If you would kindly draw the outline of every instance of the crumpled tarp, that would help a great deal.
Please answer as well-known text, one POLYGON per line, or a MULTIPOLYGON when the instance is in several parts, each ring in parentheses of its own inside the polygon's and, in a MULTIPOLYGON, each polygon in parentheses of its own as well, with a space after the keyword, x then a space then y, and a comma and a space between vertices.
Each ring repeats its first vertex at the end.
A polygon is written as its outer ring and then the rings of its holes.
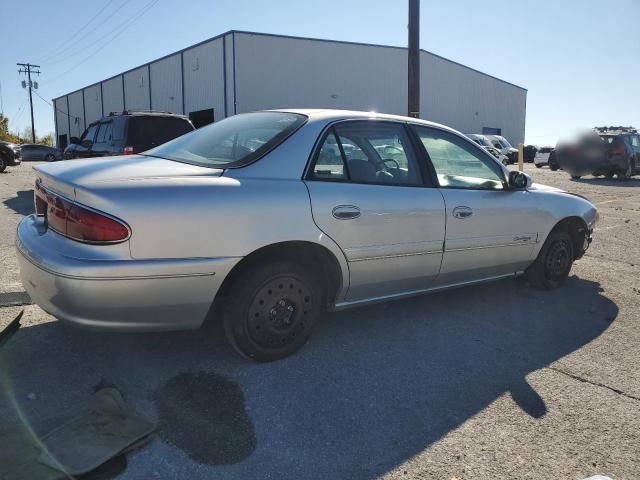
POLYGON ((55 420, 55 426, 50 426, 41 437, 36 432, 44 430, 38 425, 28 425, 17 431, 0 435, 0 480, 28 479, 33 480, 55 480, 83 475, 93 471, 110 460, 147 442, 156 427, 153 423, 127 406, 118 390, 114 388, 104 388, 94 394, 90 401, 80 405, 55 420))

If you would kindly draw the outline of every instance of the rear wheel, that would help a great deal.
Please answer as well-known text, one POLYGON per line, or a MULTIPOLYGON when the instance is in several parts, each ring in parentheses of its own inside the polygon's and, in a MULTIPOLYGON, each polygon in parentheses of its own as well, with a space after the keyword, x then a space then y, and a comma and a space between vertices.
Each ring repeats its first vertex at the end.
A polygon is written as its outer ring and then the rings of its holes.
POLYGON ((321 288, 316 279, 300 266, 287 260, 264 264, 254 269, 247 270, 241 274, 230 288, 224 314, 224 325, 227 338, 233 347, 244 356, 263 362, 278 360, 293 354, 304 345, 310 336, 321 312, 321 288))
POLYGON ((553 171, 557 171, 558 169, 558 167, 556 166, 550 166, 550 169, 553 171))
POLYGON ((612 179, 614 175, 614 173, 612 172, 606 172, 608 173, 604 173, 606 174, 604 175, 606 179, 612 179))
POLYGON ((562 229, 557 229, 550 233, 534 263, 528 268, 525 274, 525 278, 536 288, 552 289, 560 287, 569 275, 575 257, 574 252, 574 247, 571 237, 567 231, 562 229))
POLYGON ((581 175, 571 175, 571 179, 576 180, 577 180, 581 178, 581 175))
POLYGON ((50 162, 54 162, 56 159, 55 155, 51 154, 47 154, 44 159, 45 161, 50 162))
POLYGON ((541 168, 542 166, 542 164, 535 164, 536 168, 541 168))
POLYGON ((632 166, 630 161, 629 161, 626 169, 621 171, 616 175, 619 180, 626 181, 630 179, 632 175, 632 166))
POLYGON ((2 173, 6 168, 7 164, 6 157, 5 159, 4 155, 0 154, 0 173, 2 173))

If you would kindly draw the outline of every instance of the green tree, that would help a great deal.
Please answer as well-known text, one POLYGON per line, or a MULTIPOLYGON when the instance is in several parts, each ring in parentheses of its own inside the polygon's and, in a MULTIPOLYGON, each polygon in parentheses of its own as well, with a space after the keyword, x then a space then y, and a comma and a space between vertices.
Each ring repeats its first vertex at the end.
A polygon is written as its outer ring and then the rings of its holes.
POLYGON ((38 143, 43 145, 54 146, 54 134, 50 132, 50 133, 47 134, 41 137, 37 137, 37 143, 38 143))
POLYGON ((9 119, 4 114, 0 113, 0 140, 15 143, 20 143, 20 139, 9 131, 9 119))

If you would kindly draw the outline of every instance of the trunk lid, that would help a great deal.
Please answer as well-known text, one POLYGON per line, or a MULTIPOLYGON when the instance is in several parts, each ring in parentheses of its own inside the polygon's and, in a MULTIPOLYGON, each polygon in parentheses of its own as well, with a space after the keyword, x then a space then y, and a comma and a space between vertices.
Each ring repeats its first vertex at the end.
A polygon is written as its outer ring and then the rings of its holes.
POLYGON ((91 159, 71 160, 41 165, 34 167, 38 177, 45 187, 74 200, 79 191, 86 191, 96 187, 103 187, 121 185, 125 184, 129 186, 139 185, 176 179, 210 177, 218 177, 222 174, 223 170, 192 165, 164 159, 142 155, 109 157, 91 159))

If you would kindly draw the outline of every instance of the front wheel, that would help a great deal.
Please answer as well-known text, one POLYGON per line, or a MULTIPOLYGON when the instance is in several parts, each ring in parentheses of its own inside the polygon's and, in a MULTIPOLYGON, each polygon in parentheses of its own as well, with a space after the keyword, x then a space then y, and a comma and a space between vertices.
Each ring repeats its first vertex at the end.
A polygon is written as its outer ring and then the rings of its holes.
POLYGON ((574 246, 570 235, 565 230, 555 230, 550 233, 534 263, 529 267, 525 273, 525 277, 535 288, 554 289, 560 287, 569 275, 575 257, 574 252, 574 246))
POLYGON ((571 179, 576 180, 577 180, 581 178, 581 175, 571 175, 571 179))
POLYGON ((558 167, 554 166, 552 166, 550 167, 551 171, 557 171, 558 169, 558 167))
POLYGON ((6 169, 7 163, 7 162, 4 156, 0 154, 0 173, 1 173, 6 169))
POLYGON ((536 168, 541 168, 542 166, 542 164, 535 164, 536 168))
POLYGON ((227 339, 240 354, 261 362, 268 362, 284 358, 296 352, 307 342, 320 315, 322 298, 320 286, 315 277, 297 264, 287 261, 281 261, 266 264, 254 269, 248 269, 231 285, 224 313, 224 323, 227 339))

